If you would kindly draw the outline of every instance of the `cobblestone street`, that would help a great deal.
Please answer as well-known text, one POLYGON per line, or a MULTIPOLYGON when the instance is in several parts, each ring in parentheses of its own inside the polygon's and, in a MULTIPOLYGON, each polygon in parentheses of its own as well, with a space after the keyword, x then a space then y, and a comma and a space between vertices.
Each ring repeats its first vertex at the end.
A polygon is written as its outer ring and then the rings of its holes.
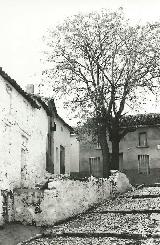
POLYGON ((91 211, 67 222, 63 223, 52 228, 46 230, 42 238, 36 239, 32 241, 24 243, 26 245, 34 245, 43 244, 47 245, 58 244, 115 244, 160 244, 160 226, 159 222, 160 218, 160 187, 145 187, 143 188, 123 195, 116 198, 116 199, 107 201, 98 207, 91 211))

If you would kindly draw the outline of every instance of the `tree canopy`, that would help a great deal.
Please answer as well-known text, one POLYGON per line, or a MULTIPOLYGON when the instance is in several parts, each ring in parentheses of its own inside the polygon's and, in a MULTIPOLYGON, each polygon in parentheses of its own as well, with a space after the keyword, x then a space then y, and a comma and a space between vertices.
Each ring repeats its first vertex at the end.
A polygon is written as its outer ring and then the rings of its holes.
MULTIPOLYGON (((101 135, 105 134, 106 128, 109 133, 111 141, 115 141, 118 143, 126 132, 119 129, 119 124, 122 116, 126 113, 125 108, 126 105, 133 106, 137 103, 137 88, 146 89, 153 92, 157 86, 157 82, 160 76, 160 24, 156 23, 141 25, 131 25, 124 15, 122 8, 114 12, 103 10, 100 12, 93 12, 85 15, 79 14, 66 19, 63 23, 59 25, 54 29, 50 31, 46 39, 47 44, 50 48, 47 57, 48 61, 52 63, 51 69, 48 69, 43 72, 44 76, 52 79, 53 83, 53 91, 69 95, 68 99, 72 104, 73 108, 75 109, 87 118, 90 116, 96 118, 96 123, 101 130, 103 128, 101 135)), ((117 148, 116 144, 111 148, 117 148)))

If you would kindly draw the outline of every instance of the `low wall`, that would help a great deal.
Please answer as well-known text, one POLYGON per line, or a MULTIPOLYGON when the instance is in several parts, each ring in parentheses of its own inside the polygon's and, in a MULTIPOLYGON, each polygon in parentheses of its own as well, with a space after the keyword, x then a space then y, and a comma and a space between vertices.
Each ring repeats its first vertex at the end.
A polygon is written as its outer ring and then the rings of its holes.
POLYGON ((139 174, 137 169, 134 169, 124 170, 124 172, 127 176, 129 180, 132 185, 149 184, 160 183, 160 168, 154 168, 150 169, 150 171, 148 175, 146 174, 139 174))
POLYGON ((48 184, 48 189, 44 190, 29 189, 31 190, 19 189, 15 190, 14 195, 14 214, 15 221, 19 221, 23 223, 32 224, 39 226, 48 225, 52 225, 57 222, 76 215, 85 211, 90 207, 102 201, 106 200, 110 196, 111 192, 111 186, 109 180, 105 179, 98 180, 92 177, 89 182, 84 182, 68 180, 54 180, 48 184))
POLYGON ((14 207, 13 203, 14 199, 13 201, 13 192, 8 190, 0 190, 0 226, 4 226, 2 225, 6 222, 9 222, 14 221, 14 214, 13 205, 14 207))

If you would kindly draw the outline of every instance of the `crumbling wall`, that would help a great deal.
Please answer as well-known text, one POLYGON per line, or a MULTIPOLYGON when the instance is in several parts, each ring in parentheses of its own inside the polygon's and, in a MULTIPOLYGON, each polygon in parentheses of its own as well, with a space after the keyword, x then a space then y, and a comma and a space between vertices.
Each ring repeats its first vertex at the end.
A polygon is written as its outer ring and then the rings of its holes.
POLYGON ((2 191, 1 189, 0 194, 0 226, 4 226, 2 225, 6 222, 9 222, 14 221, 14 217, 13 202, 13 193, 12 191, 4 190, 2 191))
POLYGON ((67 180, 54 180, 48 184, 48 189, 39 192, 35 190, 29 190, 25 192, 20 192, 16 191, 14 195, 15 215, 15 220, 23 223, 36 224, 37 226, 48 225, 52 225, 57 222, 73 216, 83 212, 93 205, 102 201, 109 198, 111 190, 109 180, 105 179, 98 180, 93 177, 90 181, 86 182, 75 181, 67 180))

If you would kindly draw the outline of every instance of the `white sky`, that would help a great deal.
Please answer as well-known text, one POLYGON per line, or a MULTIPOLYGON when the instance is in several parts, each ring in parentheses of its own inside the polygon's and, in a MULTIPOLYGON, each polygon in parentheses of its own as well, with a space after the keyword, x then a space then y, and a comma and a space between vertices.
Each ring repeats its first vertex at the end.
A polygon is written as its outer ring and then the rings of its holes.
POLYGON ((42 49, 42 35, 44 35, 47 28, 56 24, 57 21, 61 20, 68 15, 71 15, 79 11, 83 11, 97 10, 103 8, 117 8, 120 6, 124 6, 128 17, 134 20, 142 19, 143 20, 155 20, 159 18, 160 14, 160 0, 0 0, 0 66, 19 82, 24 83, 28 83, 37 79, 42 67, 40 64, 40 52, 42 49))
POLYGON ((110 8, 114 9, 122 6, 125 8, 127 16, 134 21, 140 20, 145 21, 159 20, 160 12, 160 0, 0 0, 0 66, 13 78, 24 87, 24 84, 39 82, 42 66, 40 63, 41 52, 43 48, 42 43, 42 35, 44 35, 47 28, 55 25, 57 21, 63 20, 66 16, 74 14, 80 11, 82 12, 86 11, 97 10, 103 8, 110 8))

